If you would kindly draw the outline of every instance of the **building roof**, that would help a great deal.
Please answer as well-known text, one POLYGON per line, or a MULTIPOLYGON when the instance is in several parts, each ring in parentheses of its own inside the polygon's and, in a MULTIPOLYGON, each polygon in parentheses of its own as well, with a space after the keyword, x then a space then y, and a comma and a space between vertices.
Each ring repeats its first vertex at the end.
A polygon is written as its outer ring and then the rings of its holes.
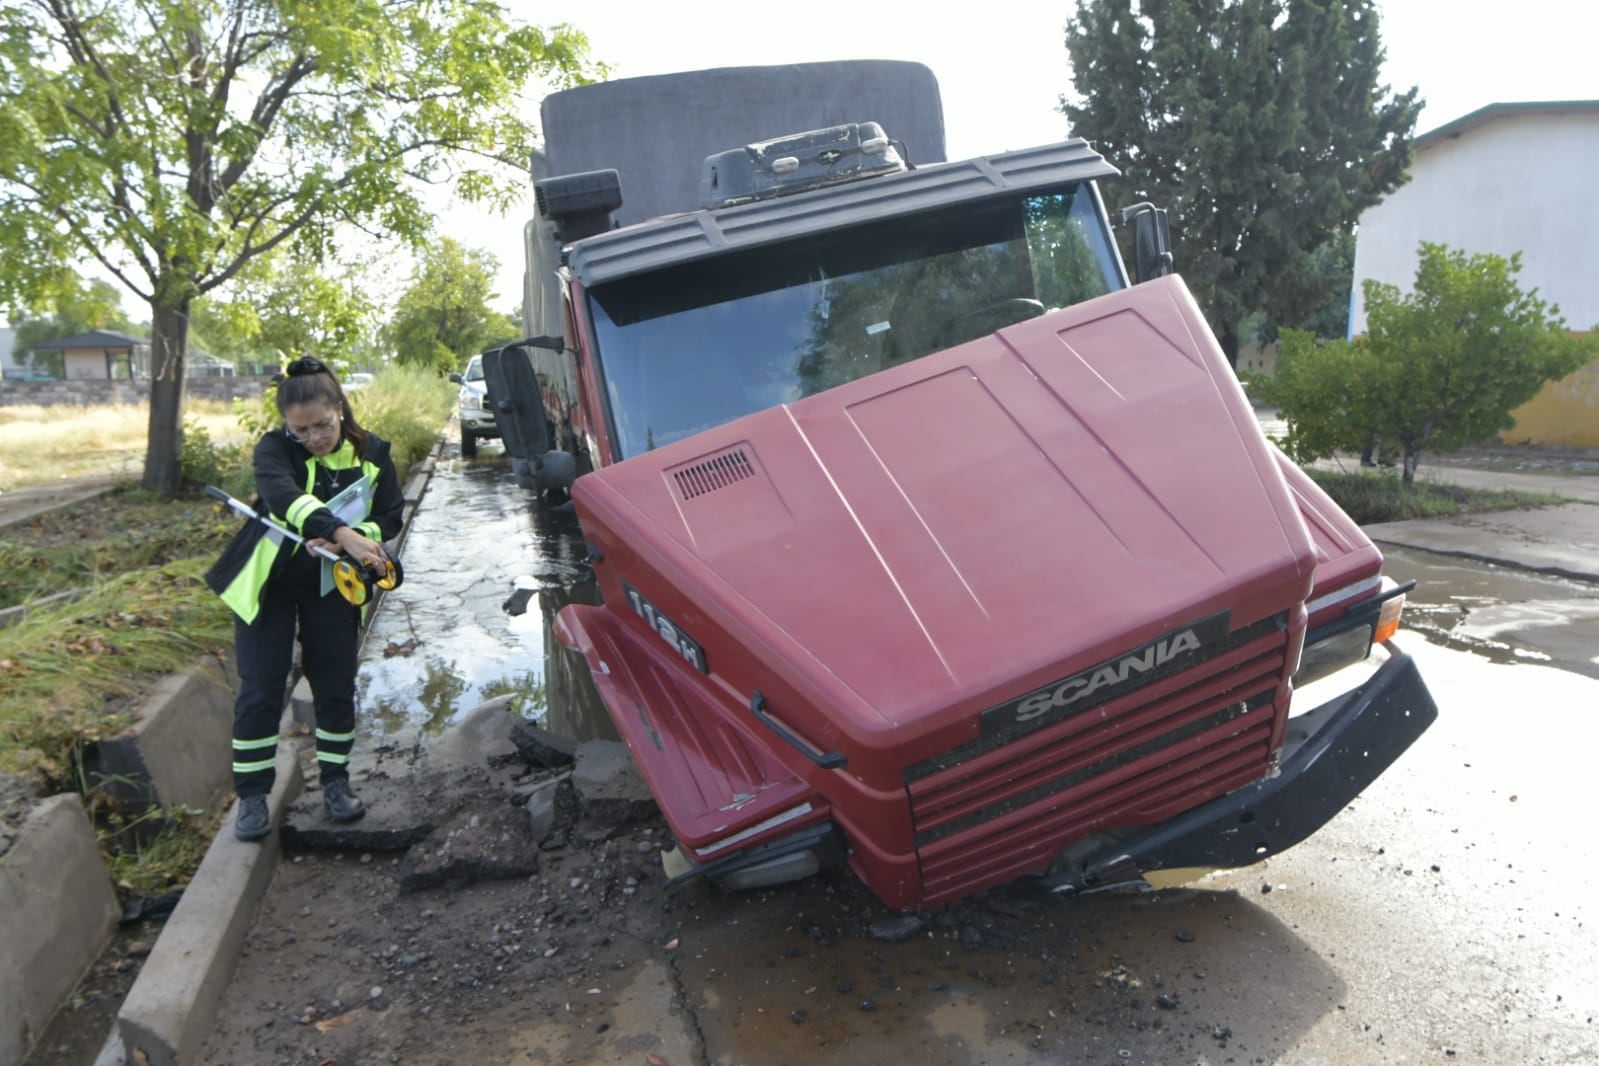
POLYGON ((1413 144, 1418 149, 1439 141, 1457 138, 1474 129, 1497 119, 1532 113, 1550 115, 1582 113, 1599 113, 1599 100, 1501 102, 1490 104, 1416 137, 1413 144))
POLYGON ((128 349, 149 344, 147 340, 119 332, 95 330, 47 342, 32 346, 32 350, 85 349, 106 349, 117 350, 128 349))

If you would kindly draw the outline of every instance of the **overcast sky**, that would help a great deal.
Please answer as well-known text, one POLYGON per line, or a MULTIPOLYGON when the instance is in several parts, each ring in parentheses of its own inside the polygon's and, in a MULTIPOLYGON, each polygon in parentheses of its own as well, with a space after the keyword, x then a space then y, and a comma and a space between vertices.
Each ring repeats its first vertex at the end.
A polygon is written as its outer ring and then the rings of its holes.
MULTIPOLYGON (((1069 134, 1057 100, 1072 88, 1063 27, 1075 5, 1067 0, 979 0, 976 19, 946 17, 943 9, 871 0, 798 0, 794 3, 689 5, 652 0, 590 0, 568 7, 570 20, 588 35, 594 55, 612 65, 615 78, 712 67, 858 58, 906 59, 925 63, 939 80, 944 105, 948 156, 954 158, 1050 142, 1069 134)), ((1381 4, 1386 80, 1395 90, 1418 86, 1426 103, 1417 128, 1422 133, 1493 102, 1599 98, 1599 2, 1589 0, 1388 0, 1381 4)), ((500 260, 499 291, 507 308, 516 302, 521 280, 520 222, 531 210, 531 197, 513 224, 469 210, 447 210, 441 225, 466 244, 487 249, 500 260)), ((508 0, 513 16, 547 22, 550 4, 508 0)))
MULTIPOLYGON (((948 17, 951 10, 872 0, 800 0, 779 4, 684 4, 661 0, 584 0, 561 13, 587 32, 594 56, 610 64, 617 78, 725 66, 858 58, 904 59, 925 63, 939 80, 944 105, 948 156, 954 158, 1050 142, 1069 134, 1057 107, 1060 94, 1071 89, 1063 26, 1075 6, 1070 0, 978 0, 975 19, 948 17)), ((1599 98, 1599 3, 1594 0, 1388 0, 1381 4, 1387 83, 1398 90, 1417 85, 1426 101, 1417 132, 1425 132, 1492 102, 1599 98)), ((497 256, 499 307, 510 311, 517 304, 521 273, 520 229, 532 210, 530 195, 509 219, 452 204, 447 196, 439 197, 440 231, 497 256)), ((507 0, 513 18, 547 25, 560 5, 507 0)), ((403 287, 409 266, 392 261, 385 275, 403 287)), ((145 306, 125 297, 134 319, 147 318, 145 306)), ((529 99, 529 114, 536 119, 536 101, 529 99)))

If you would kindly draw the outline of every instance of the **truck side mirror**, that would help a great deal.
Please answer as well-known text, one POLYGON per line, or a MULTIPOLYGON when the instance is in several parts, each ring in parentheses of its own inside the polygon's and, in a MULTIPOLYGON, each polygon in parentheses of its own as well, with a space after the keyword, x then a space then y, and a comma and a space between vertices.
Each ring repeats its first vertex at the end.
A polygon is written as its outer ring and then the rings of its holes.
POLYGON ((1140 202, 1120 211, 1121 224, 1132 222, 1135 265, 1135 281, 1142 282, 1169 274, 1173 269, 1173 255, 1171 249, 1166 210, 1147 202, 1140 202))

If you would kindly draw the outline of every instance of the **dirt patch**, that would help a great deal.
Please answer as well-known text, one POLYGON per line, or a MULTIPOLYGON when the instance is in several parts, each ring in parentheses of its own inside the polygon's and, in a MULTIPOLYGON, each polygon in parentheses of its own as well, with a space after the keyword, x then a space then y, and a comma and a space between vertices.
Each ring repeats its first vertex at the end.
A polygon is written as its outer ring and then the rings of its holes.
POLYGON ((403 859, 395 853, 288 853, 259 912, 237 974, 221 1006, 217 1031, 200 1054, 200 1061, 257 1064, 508 1062, 507 1033, 555 1025, 581 1046, 604 1037, 598 998, 590 989, 613 984, 618 974, 665 956, 680 905, 667 895, 654 857, 666 834, 659 825, 646 825, 605 842, 544 852, 541 871, 529 877, 402 892, 403 859))

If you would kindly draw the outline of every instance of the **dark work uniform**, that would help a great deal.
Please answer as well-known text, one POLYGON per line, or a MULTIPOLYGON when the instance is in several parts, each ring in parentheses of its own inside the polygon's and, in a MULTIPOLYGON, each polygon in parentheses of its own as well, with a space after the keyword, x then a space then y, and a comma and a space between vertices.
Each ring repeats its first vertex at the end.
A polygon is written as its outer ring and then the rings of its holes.
MULTIPOLYGON (((235 790, 240 797, 266 794, 272 789, 277 739, 298 628, 303 673, 311 686, 316 714, 316 747, 322 783, 346 776, 354 734, 358 636, 362 609, 347 602, 336 590, 321 594, 321 557, 292 542, 267 540, 222 596, 235 610, 236 659, 241 685, 235 707, 233 766, 235 790)), ((339 526, 348 523, 371 539, 384 543, 400 531, 404 503, 387 442, 367 433, 365 460, 357 459, 347 439, 329 456, 317 457, 279 430, 260 440, 254 454, 255 478, 266 511, 275 521, 308 539, 331 539, 339 526), (371 509, 365 519, 344 523, 321 504, 364 477, 372 487, 371 509)))

